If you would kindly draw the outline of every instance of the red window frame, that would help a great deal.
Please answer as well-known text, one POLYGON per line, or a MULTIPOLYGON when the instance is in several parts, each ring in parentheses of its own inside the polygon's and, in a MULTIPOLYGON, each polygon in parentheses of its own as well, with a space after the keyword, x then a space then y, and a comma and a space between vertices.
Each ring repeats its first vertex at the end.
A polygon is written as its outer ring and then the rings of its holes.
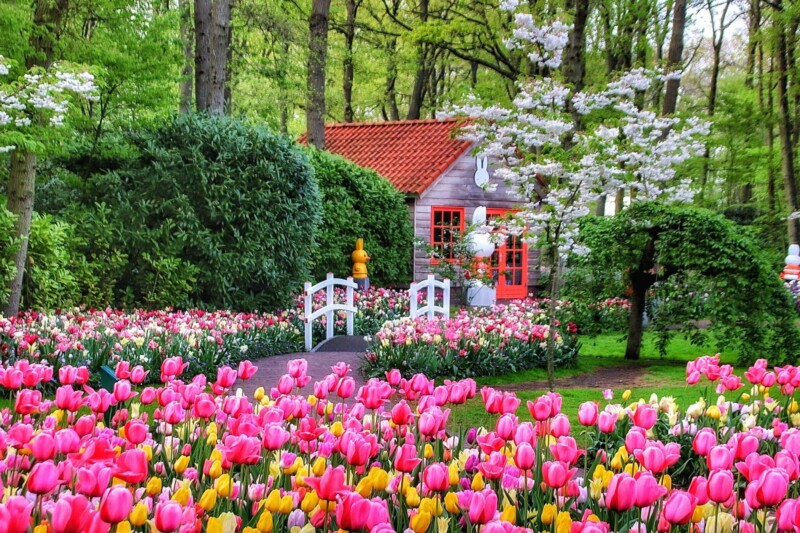
MULTIPOLYGON (((451 256, 447 258, 442 258, 446 261, 451 262, 457 261, 452 256, 452 247, 455 241, 454 229, 458 231, 458 235, 463 235, 465 228, 465 207, 439 206, 433 206, 431 209, 431 226, 430 243, 433 248, 438 248, 440 255, 444 250, 446 245, 450 245, 450 252, 451 256), (459 221, 458 225, 453 224, 453 214, 458 214, 459 221), (437 213, 442 213, 441 222, 437 224, 436 219, 437 213), (436 229, 441 230, 440 238, 436 240, 436 229), (445 231, 449 229, 448 239, 445 239, 445 231), (449 221, 445 221, 445 214, 449 214, 449 221)), ((431 258, 431 264, 438 264, 441 259, 431 258)))

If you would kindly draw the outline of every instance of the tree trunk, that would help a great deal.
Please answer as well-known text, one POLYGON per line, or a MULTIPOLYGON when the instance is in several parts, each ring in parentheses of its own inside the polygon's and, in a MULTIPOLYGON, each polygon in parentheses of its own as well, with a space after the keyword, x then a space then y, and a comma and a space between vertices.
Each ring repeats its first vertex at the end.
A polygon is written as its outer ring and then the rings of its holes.
POLYGON ((615 214, 621 213, 624 207, 624 199, 625 193, 624 189, 617 189, 615 196, 615 214))
POLYGON ((556 325, 557 321, 557 303, 559 295, 560 260, 557 246, 553 246, 553 250, 551 254, 552 266, 551 264, 550 295, 549 332, 547 346, 547 369, 548 391, 555 391, 554 378, 555 338, 556 325))
POLYGON ((228 61, 231 38, 231 0, 213 0, 211 15, 211 49, 210 72, 208 87, 207 111, 211 114, 221 115, 226 113, 226 92, 228 76, 228 61))
POLYGON ((179 113, 184 114, 189 113, 192 109, 194 59, 193 52, 193 48, 192 15, 189 0, 179 0, 181 38, 183 45, 184 62, 181 77, 180 90, 179 113))
MULTIPOLYGON (((417 44, 417 68, 414 83, 410 97, 407 119, 412 120, 420 119, 428 78, 431 71, 429 46, 424 43, 417 44)), ((427 22, 428 14, 429 0, 420 0, 419 5, 419 15, 421 26, 427 22)))
POLYGON ((598 198, 597 203, 595 210, 595 216, 605 216, 605 211, 607 196, 604 194, 598 198))
POLYGON ((9 174, 8 187, 7 209, 17 216, 14 227, 13 237, 19 240, 20 245, 14 256, 14 263, 16 270, 16 275, 9 284, 9 299, 5 309, 5 316, 10 317, 16 315, 19 310, 28 246, 33 211, 37 157, 33 152, 22 149, 16 149, 11 152, 11 161, 9 174))
POLYGON ((197 111, 206 111, 209 106, 209 85, 211 70, 211 47, 211 0, 194 0, 195 44, 195 103, 197 111))
POLYGON ((307 139, 308 143, 320 149, 325 149, 325 133, 324 129, 327 50, 327 43, 331 0, 313 0, 309 24, 310 31, 307 82, 307 103, 306 107, 307 139))
POLYGON ((629 299, 630 305, 630 314, 625 359, 630 360, 638 360, 640 357, 641 346, 643 333, 643 320, 645 309, 647 291, 650 286, 642 279, 637 280, 638 276, 632 276, 632 285, 633 293, 629 299))
POLYGON ((396 90, 397 71, 396 52, 396 39, 392 38, 389 42, 386 87, 386 98, 389 109, 389 118, 396 121, 400 120, 399 107, 398 109, 396 90))
POLYGON ((756 58, 756 53, 759 40, 759 31, 761 24, 761 15, 760 8, 761 0, 749 0, 750 9, 748 11, 748 39, 747 52, 746 71, 745 86, 752 88, 754 85, 755 68, 756 58))
MULTIPOLYGON (((573 89, 573 94, 583 89, 586 68, 585 51, 586 36, 585 32, 590 10, 589 0, 566 0, 566 10, 574 13, 572 30, 570 31, 562 68, 565 80, 573 89)), ((568 108, 572 116, 576 129, 581 129, 581 115, 576 111, 570 97, 568 108)))
POLYGON ((355 26, 358 9, 360 5, 360 0, 347 0, 345 4, 346 6, 347 16, 344 28, 345 50, 345 54, 343 62, 343 88, 344 110, 344 122, 349 123, 354 121, 354 114, 352 104, 352 96, 354 77, 353 49, 355 37, 355 26))
MULTIPOLYGON (((775 23, 777 34, 775 56, 776 54, 777 77, 778 125, 781 148, 781 163, 784 186, 784 195, 788 210, 791 214, 797 211, 797 192, 795 175, 791 125, 787 89, 787 79, 786 48, 787 44, 785 30, 777 20, 775 23)), ((800 236, 799 220, 788 220, 787 231, 790 243, 797 243, 800 236)))
POLYGON ((31 52, 26 55, 25 62, 28 69, 38 65, 48 69, 53 62, 55 55, 55 46, 62 28, 62 22, 69 5, 69 0, 36 0, 34 4, 33 27, 36 28, 29 39, 31 52))
MULTIPOLYGON (((679 69, 682 59, 684 44, 684 33, 686 22, 686 0, 675 0, 673 8, 673 16, 672 29, 667 56, 667 62, 666 66, 668 71, 679 69)), ((664 115, 672 115, 676 110, 680 80, 676 79, 671 79, 666 82, 665 94, 662 109, 664 115)))

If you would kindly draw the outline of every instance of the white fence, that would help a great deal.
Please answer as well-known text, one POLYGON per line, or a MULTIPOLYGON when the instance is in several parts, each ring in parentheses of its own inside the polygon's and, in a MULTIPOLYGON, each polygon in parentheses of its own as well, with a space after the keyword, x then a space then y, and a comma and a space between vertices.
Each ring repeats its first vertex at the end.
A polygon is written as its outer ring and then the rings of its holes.
POLYGON ((347 335, 354 335, 354 318, 356 311, 354 303, 354 291, 358 286, 350 276, 346 279, 336 278, 329 272, 326 280, 312 286, 310 282, 306 282, 304 286, 304 293, 305 349, 308 353, 313 347, 312 328, 314 320, 322 315, 326 316, 326 341, 334 336, 335 312, 344 310, 347 314, 346 319, 347 335), (313 295, 322 289, 326 289, 326 305, 317 311, 312 312, 313 306, 313 295), (334 299, 334 289, 337 285, 346 287, 346 304, 335 304, 334 299))
POLYGON ((426 280, 420 282, 412 283, 409 288, 410 306, 410 315, 413 320, 419 316, 426 315, 429 320, 433 319, 436 313, 442 314, 446 320, 450 318, 450 290, 451 286, 449 278, 442 281, 436 281, 434 274, 429 274, 426 280), (418 293, 423 290, 427 290, 427 304, 418 308, 418 293), (436 289, 442 289, 443 293, 442 306, 436 306, 436 289))

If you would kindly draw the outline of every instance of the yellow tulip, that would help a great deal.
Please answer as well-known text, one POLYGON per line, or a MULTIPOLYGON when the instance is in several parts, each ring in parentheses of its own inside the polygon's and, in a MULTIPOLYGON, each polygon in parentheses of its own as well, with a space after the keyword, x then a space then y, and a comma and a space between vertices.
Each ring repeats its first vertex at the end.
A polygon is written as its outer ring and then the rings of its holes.
POLYGON ((48 531, 48 526, 45 524, 41 524, 34 527, 33 533, 47 533, 48 531))
POLYGON ((355 489, 355 492, 365 498, 369 498, 371 496, 373 488, 373 480, 369 477, 365 477, 360 480, 355 489))
POLYGON ((139 501, 134 507, 131 512, 129 516, 129 521, 133 526, 140 527, 146 523, 148 515, 148 509, 145 503, 139 501))
POLYGON ((215 482, 215 488, 218 494, 223 497, 228 497, 232 494, 233 484, 229 474, 222 474, 215 482))
POLYGON ((424 458, 429 460, 432 459, 434 454, 432 445, 430 443, 426 443, 424 447, 424 451, 423 454, 424 458))
POLYGON ((270 512, 265 510, 261 515, 257 523, 257 528, 260 533, 272 533, 273 529, 273 518, 270 512))
POLYGON ((672 487, 671 476, 667 474, 664 474, 660 480, 660 484, 666 488, 668 492, 670 491, 672 487))
POLYGON ((789 405, 787 409, 788 414, 793 414, 798 413, 799 410, 800 412, 800 406, 797 401, 793 399, 789 405))
POLYGON ((268 495, 264 502, 264 506, 269 513, 274 513, 278 511, 280 507, 281 501, 281 495, 279 489, 273 489, 268 495))
POLYGON ((330 433, 336 437, 340 437, 343 433, 344 429, 343 425, 341 421, 336 421, 331 425, 330 429, 330 433))
POLYGON ((210 433, 206 439, 206 441, 207 445, 211 446, 215 446, 217 444, 218 438, 217 434, 215 433, 210 433))
POLYGON ((457 463, 452 461, 448 467, 449 479, 450 486, 454 486, 458 485, 460 478, 460 471, 457 463))
POLYGON ((187 486, 183 486, 175 491, 171 499, 177 502, 183 506, 186 506, 191 496, 191 492, 187 486))
POLYGON ((313 491, 306 494, 301 503, 300 506, 301 509, 304 513, 309 514, 316 508, 319 502, 318 495, 313 491))
POLYGON ((216 517, 209 517, 206 530, 207 533, 223 533, 223 529, 221 520, 216 517))
POLYGON ((132 529, 130 522, 126 521, 124 521, 117 524, 116 533, 131 533, 132 529))
POLYGON ((151 462, 153 457, 153 453, 152 448, 150 445, 143 445, 141 448, 145 453, 148 462, 151 462))
POLYGON ((291 496, 287 494, 287 495, 283 496, 280 501, 280 505, 278 511, 281 514, 289 514, 293 509, 293 500, 291 496))
POLYGON ((372 481, 373 489, 379 491, 384 491, 389 483, 389 474, 381 468, 377 467, 373 467, 370 471, 369 476, 372 481))
POLYGON ((441 516, 443 510, 441 502, 438 498, 423 498, 420 503, 419 508, 420 512, 427 512, 436 517, 441 516))
POLYGON ((174 470, 179 474, 183 474, 189 465, 189 456, 182 455, 174 464, 174 470))
POLYGON ((327 465, 324 457, 318 457, 313 464, 312 469, 312 473, 317 477, 321 477, 325 472, 327 465))
POLYGON ((414 487, 409 487, 406 492, 405 495, 406 504, 410 507, 415 508, 419 506, 421 501, 420 497, 416 488, 414 487))
POLYGON ((217 494, 216 490, 212 489, 206 489, 203 493, 198 503, 201 508, 207 512, 211 511, 216 504, 217 494))
POLYGON ((209 470, 209 476, 213 479, 219 478, 222 474, 222 465, 220 460, 214 460, 209 470))
POLYGON ((591 480, 589 488, 589 494, 591 498, 595 500, 599 500, 602 494, 603 484, 603 479, 595 478, 591 480))
POLYGON ((622 397, 622 401, 626 402, 627 401, 630 399, 632 393, 630 389, 627 389, 623 392, 622 397))
POLYGON ((706 410, 706 416, 713 419, 717 419, 717 420, 721 418, 722 414, 719 408, 715 405, 710 405, 706 410))
POLYGON ((251 527, 248 526, 243 529, 242 533, 259 533, 258 529, 251 527))
POLYGON ((264 387, 258 387, 254 393, 254 399, 259 402, 265 397, 265 391, 264 387))
POLYGON ((299 487, 307 487, 305 480, 306 477, 310 477, 310 465, 303 465, 297 472, 295 476, 295 484, 299 487))
POLYGON ((572 524, 572 520, 568 512, 562 511, 557 514, 556 520, 556 529, 557 533, 569 533, 571 529, 572 524))
POLYGON ((471 483, 471 489, 474 491, 480 491, 485 487, 485 483, 483 479, 482 473, 478 472, 474 477, 471 483))
POLYGON ((156 477, 154 476, 149 479, 146 486, 146 494, 151 497, 153 497, 161 493, 163 484, 161 478, 156 477))
POLYGON ((416 533, 425 533, 431 525, 432 519, 431 514, 427 512, 421 511, 412 517, 410 521, 410 526, 412 530, 416 533))
POLYGON ((458 499, 457 494, 452 492, 448 492, 445 496, 445 507, 449 514, 456 514, 460 512, 460 509, 458 505, 458 499))
POLYGON ((553 504, 545 504, 542 509, 541 518, 542 524, 548 526, 552 524, 557 514, 557 507, 553 504))
POLYGON ((507 505, 501 514, 500 519, 509 523, 514 524, 516 523, 516 507, 511 505, 507 505))

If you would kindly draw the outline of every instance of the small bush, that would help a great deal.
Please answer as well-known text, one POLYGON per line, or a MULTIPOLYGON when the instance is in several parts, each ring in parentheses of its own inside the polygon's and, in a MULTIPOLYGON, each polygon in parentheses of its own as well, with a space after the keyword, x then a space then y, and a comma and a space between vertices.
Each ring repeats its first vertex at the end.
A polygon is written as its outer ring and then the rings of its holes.
POLYGON ((350 258, 357 238, 364 238, 365 248, 372 258, 369 264, 369 274, 372 285, 394 285, 408 281, 411 255, 413 248, 413 232, 403 195, 386 180, 375 172, 358 166, 338 156, 313 149, 308 150, 322 197, 323 219, 316 235, 317 246, 313 256, 313 278, 321 281, 329 271, 342 276, 349 275, 352 265, 350 258))

